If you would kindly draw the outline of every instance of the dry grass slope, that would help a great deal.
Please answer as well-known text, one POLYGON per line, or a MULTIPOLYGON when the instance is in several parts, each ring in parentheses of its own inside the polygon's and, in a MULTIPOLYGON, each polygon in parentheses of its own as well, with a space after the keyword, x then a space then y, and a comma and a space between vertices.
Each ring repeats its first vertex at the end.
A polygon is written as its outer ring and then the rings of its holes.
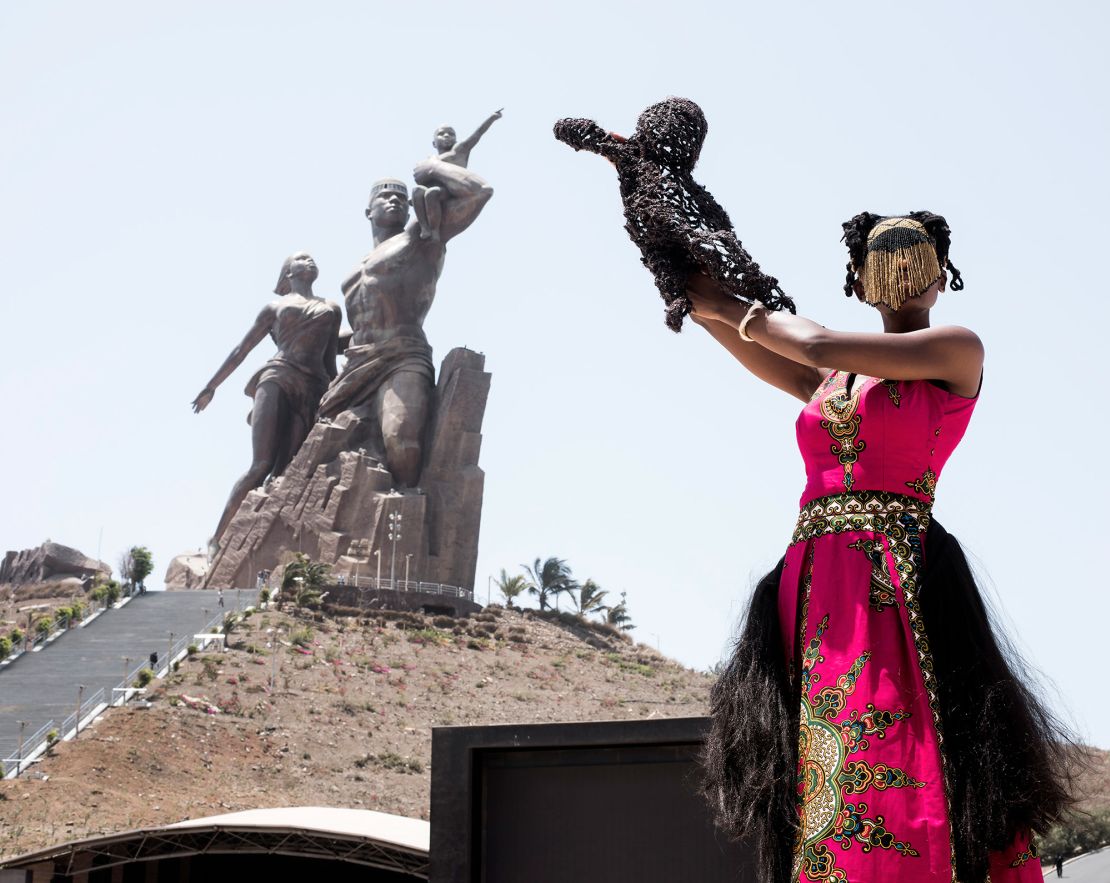
POLYGON ((255 807, 314 804, 371 809, 428 819, 431 727, 441 725, 687 716, 705 714, 711 678, 681 666, 611 628, 587 624, 574 616, 490 609, 468 620, 384 612, 371 619, 335 615, 314 623, 277 611, 257 612, 231 632, 227 652, 193 656, 169 679, 151 689, 151 707, 111 710, 76 742, 63 743, 28 776, 0 783, 0 857, 21 853, 71 839, 255 807), (274 658, 267 646, 274 629, 280 640, 274 691, 269 688, 274 658))

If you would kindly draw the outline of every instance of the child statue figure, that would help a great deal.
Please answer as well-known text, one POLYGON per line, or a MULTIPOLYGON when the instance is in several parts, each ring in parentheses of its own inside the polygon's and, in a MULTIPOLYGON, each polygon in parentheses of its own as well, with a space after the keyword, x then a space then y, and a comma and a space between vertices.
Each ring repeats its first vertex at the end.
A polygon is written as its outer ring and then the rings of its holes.
MULTIPOLYGON (((436 128, 432 142, 437 151, 437 156, 432 159, 458 166, 464 168, 468 167, 470 152, 495 121, 501 118, 503 109, 499 109, 484 121, 475 132, 461 142, 457 142, 455 129, 447 124, 436 128)), ((420 227, 420 238, 439 241, 443 193, 442 188, 417 185, 413 190, 412 199, 413 210, 420 227)))
POLYGON ((587 150, 603 156, 616 166, 628 234, 641 251, 643 264, 651 271, 666 306, 666 325, 676 332, 681 330, 683 319, 693 308, 687 293, 689 277, 700 272, 717 281, 725 292, 747 302, 758 300, 769 309, 795 311, 793 301, 785 295, 775 278, 763 273, 736 237, 727 214, 708 191, 691 177, 708 128, 701 107, 687 99, 671 97, 646 109, 638 119, 635 132, 630 138, 607 132, 591 119, 560 119, 554 126, 555 137, 577 150, 587 150))

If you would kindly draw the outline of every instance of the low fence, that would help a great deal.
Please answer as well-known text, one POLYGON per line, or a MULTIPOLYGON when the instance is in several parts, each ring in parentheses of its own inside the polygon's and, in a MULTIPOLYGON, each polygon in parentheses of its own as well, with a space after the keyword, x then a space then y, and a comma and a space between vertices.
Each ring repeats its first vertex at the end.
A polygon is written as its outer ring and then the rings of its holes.
POLYGON ((19 775, 30 761, 35 753, 35 749, 28 751, 27 746, 41 747, 46 742, 48 733, 55 728, 55 722, 52 718, 46 723, 29 738, 25 740, 21 738, 20 746, 16 756, 0 760, 0 778, 13 778, 19 775))
POLYGON ((356 575, 341 582, 337 581, 336 585, 358 588, 374 589, 381 591, 418 592, 460 598, 473 601, 473 590, 461 587, 438 583, 421 581, 371 577, 361 577, 356 575))
MULTIPOLYGON (((88 726, 88 719, 106 707, 123 705, 141 691, 135 686, 142 670, 151 667, 149 661, 144 661, 128 672, 123 680, 108 692, 102 687, 87 698, 82 697, 80 706, 57 727, 52 719, 23 742, 17 757, 0 760, 0 778, 14 778, 20 774, 54 742, 78 738, 82 725, 88 726)), ((170 647, 165 660, 165 665, 157 676, 165 678, 172 672, 174 662, 187 655, 189 645, 195 643, 199 635, 210 633, 212 628, 222 623, 225 614, 221 611, 205 624, 200 632, 184 636, 170 647)))

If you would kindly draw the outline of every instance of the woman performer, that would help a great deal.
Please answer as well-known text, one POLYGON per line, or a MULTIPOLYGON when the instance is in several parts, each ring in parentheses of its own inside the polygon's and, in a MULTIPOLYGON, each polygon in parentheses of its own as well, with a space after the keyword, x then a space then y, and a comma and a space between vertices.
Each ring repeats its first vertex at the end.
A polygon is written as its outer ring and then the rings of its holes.
POLYGON ((268 478, 280 476, 302 444, 315 421, 320 398, 337 372, 336 361, 341 311, 337 304, 312 294, 312 285, 319 273, 313 258, 303 251, 286 258, 274 292, 280 297, 265 306, 244 338, 192 403, 197 414, 210 404, 216 389, 242 362, 248 354, 268 333, 277 345, 278 351, 248 382, 244 392, 254 400, 248 420, 252 428, 252 462, 249 470, 235 484, 210 545, 211 555, 245 496, 268 478))
POLYGON ((843 225, 850 256, 845 291, 878 309, 884 333, 836 333, 800 316, 751 307, 724 294, 705 276, 690 284, 695 320, 756 376, 806 402, 796 429, 808 476, 797 527, 783 561, 756 587, 736 650, 712 693, 713 720, 706 748, 707 790, 723 827, 755 845, 764 881, 970 883, 1042 880, 1031 832, 1044 831, 1070 802, 1067 734, 1034 696, 1025 673, 996 635, 959 545, 930 515, 939 474, 964 433, 976 403, 982 378, 983 348, 977 335, 961 326, 930 327, 930 311, 952 275, 952 289, 963 289, 961 275, 948 259, 951 232, 943 217, 919 211, 901 218, 862 213, 843 225))

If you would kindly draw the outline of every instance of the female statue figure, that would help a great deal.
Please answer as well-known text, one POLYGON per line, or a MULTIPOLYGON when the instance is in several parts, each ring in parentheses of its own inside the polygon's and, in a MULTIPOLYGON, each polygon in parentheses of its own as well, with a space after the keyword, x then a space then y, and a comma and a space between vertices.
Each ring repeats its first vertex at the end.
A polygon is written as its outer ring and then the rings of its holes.
POLYGON ((265 306, 239 345, 235 347, 191 405, 197 414, 210 404, 216 389, 268 333, 277 345, 278 351, 249 381, 244 392, 254 400, 248 420, 252 428, 252 463, 233 488, 210 545, 210 551, 217 547, 223 532, 249 491, 280 475, 298 451, 315 420, 320 399, 337 372, 336 361, 341 310, 337 304, 312 294, 312 285, 319 273, 313 258, 303 251, 286 258, 275 291, 279 297, 265 306))

